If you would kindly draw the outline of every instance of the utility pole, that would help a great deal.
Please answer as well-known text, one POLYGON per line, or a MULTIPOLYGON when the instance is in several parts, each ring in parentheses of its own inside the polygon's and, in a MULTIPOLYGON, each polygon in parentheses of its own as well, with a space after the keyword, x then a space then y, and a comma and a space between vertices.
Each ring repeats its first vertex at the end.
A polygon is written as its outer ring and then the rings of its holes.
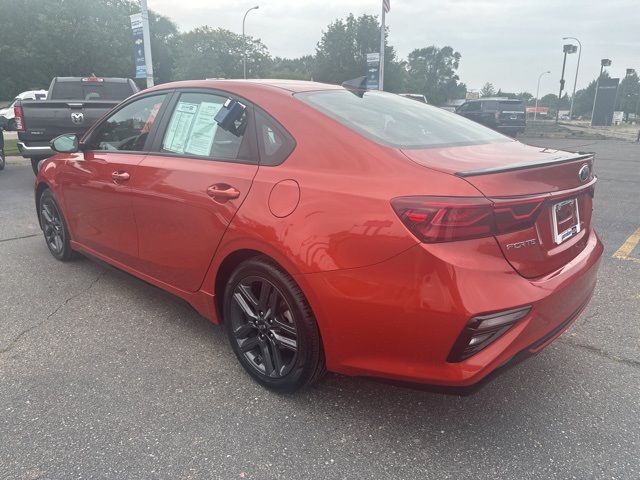
POLYGON ((246 51, 247 49, 245 33, 245 24, 246 18, 249 12, 260 8, 257 4, 256 6, 249 8, 245 13, 243 17, 242 26, 243 51, 243 79, 247 79, 246 70, 246 51))
POLYGON ((537 113, 539 97, 540 82, 543 75, 552 73, 549 71, 545 71, 540 74, 538 79, 536 93, 536 98, 534 114, 534 122, 536 121, 537 117, 537 113))
POLYGON ((560 88, 557 102, 555 123, 558 124, 560 104, 564 87, 565 82, 564 78, 566 63, 567 54, 575 53, 577 50, 577 46, 570 44, 565 44, 563 47, 564 56, 563 61, 562 72, 560 82, 560 88))
POLYGON ((145 59, 147 88, 154 87, 154 80, 151 48, 150 39, 149 18, 147 4, 147 0, 140 0, 142 17, 143 40, 145 59))
POLYGON ((579 45, 578 57, 575 76, 572 96, 571 101, 569 119, 572 120, 573 116, 574 103, 577 83, 579 69, 582 49, 582 45, 579 39, 572 37, 563 37, 563 40, 571 39, 576 41, 579 45))
POLYGON ((383 92, 384 72, 384 64, 385 42, 385 13, 389 10, 390 4, 388 0, 383 0, 382 5, 381 23, 380 44, 380 53, 379 76, 379 90, 383 92))

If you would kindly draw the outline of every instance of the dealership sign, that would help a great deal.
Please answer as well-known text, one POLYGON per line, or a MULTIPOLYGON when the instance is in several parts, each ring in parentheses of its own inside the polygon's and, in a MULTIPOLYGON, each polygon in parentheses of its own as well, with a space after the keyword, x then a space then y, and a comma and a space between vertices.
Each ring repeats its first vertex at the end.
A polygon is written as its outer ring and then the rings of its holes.
POLYGON ((134 61, 135 67, 135 78, 145 78, 147 73, 146 70, 146 64, 144 48, 143 29, 143 21, 141 12, 130 16, 133 40, 134 61))
POLYGON ((366 88, 369 90, 379 90, 379 80, 380 58, 380 54, 376 52, 377 53, 368 53, 366 56, 367 63, 366 84, 366 88))

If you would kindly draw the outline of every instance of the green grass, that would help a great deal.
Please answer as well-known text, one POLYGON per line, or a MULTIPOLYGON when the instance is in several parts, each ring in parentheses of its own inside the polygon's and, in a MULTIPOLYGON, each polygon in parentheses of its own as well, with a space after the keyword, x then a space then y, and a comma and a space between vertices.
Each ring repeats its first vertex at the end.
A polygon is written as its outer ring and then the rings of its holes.
POLYGON ((20 155, 17 147, 17 139, 5 139, 5 143, 4 148, 5 156, 18 156, 20 155))

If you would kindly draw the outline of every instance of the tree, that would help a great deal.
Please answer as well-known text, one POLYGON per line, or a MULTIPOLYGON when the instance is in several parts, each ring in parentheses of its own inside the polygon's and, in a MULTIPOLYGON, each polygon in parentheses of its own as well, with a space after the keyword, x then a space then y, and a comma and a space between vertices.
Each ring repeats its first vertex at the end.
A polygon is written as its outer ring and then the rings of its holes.
POLYGON ((409 54, 406 68, 408 77, 407 82, 407 88, 410 92, 424 94, 430 104, 441 105, 452 99, 464 98, 466 94, 466 86, 458 82, 459 78, 456 72, 461 57, 460 53, 447 46, 440 48, 436 46, 430 46, 425 48, 415 49, 409 54))
MULTIPOLYGON (((362 76, 366 74, 366 54, 380 51, 380 25, 375 15, 362 15, 356 18, 351 14, 345 19, 337 19, 328 26, 317 45, 314 65, 312 72, 313 79, 322 82, 338 84, 362 76)), ((385 44, 385 67, 384 89, 388 91, 397 92, 403 90, 405 73, 402 62, 397 61, 395 49, 391 46, 385 44)))
POLYGON ((177 79, 234 78, 242 78, 243 74, 242 57, 246 50, 247 78, 253 78, 263 76, 266 72, 271 61, 266 46, 251 37, 246 37, 246 42, 241 35, 232 32, 221 28, 213 29, 208 26, 203 26, 181 35, 176 48, 176 62, 173 76, 177 79))
MULTIPOLYGON (((578 116, 586 116, 591 117, 595 95, 597 79, 593 79, 587 87, 576 92, 574 103, 574 114, 578 116)), ((602 78, 609 78, 609 75, 605 70, 602 75, 602 78)))
POLYGON ((483 97, 490 97, 495 96, 496 92, 494 87, 492 83, 486 82, 488 83, 485 83, 480 91, 480 96, 483 97))
MULTIPOLYGON (((139 11, 138 1, 125 0, 0 0, 0 55, 3 67, 10 66, 0 77, 0 99, 10 99, 23 90, 47 87, 54 76, 84 76, 89 75, 131 77, 134 72, 132 40, 129 15, 139 11)), ((169 49, 177 34, 176 26, 167 18, 150 12, 152 54, 157 80, 166 81, 171 79, 172 61, 173 55, 169 49)))
POLYGON ((299 58, 291 59, 276 57, 273 59, 269 67, 267 76, 271 78, 296 79, 303 80, 311 80, 314 66, 314 57, 310 55, 307 55, 299 58))
POLYGON ((640 95, 640 80, 636 72, 634 70, 633 73, 624 77, 620 83, 618 90, 618 93, 616 101, 616 110, 625 112, 625 114, 631 113, 635 113, 638 106, 638 95, 640 95))

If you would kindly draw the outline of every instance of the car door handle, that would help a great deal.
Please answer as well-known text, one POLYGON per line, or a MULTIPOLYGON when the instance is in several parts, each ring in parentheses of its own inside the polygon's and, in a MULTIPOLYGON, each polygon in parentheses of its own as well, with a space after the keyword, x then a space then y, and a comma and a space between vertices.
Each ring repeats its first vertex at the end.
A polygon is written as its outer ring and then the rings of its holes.
POLYGON ((130 175, 128 172, 122 171, 114 171, 112 174, 112 178, 114 182, 118 182, 127 181, 130 179, 130 175))
POLYGON ((240 195, 240 191, 233 187, 225 184, 217 184, 211 186, 207 188, 207 195, 216 200, 224 201, 238 198, 240 195))

